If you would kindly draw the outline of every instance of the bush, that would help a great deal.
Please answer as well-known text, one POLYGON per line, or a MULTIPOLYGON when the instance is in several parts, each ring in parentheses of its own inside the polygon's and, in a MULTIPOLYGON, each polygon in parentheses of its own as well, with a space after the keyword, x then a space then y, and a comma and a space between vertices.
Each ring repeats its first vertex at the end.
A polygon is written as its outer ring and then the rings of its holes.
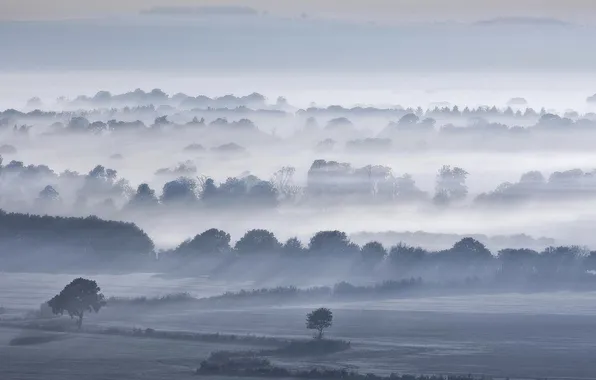
POLYGON ((34 345, 41 344, 63 339, 63 337, 59 335, 43 335, 41 336, 26 336, 13 338, 9 343, 10 346, 17 346, 34 345))
POLYGON ((201 362, 200 367, 196 370, 196 374, 201 375, 212 375, 216 374, 220 375, 249 377, 288 378, 319 379, 367 380, 469 380, 490 379, 483 377, 461 376, 454 375, 450 376, 424 376, 400 375, 393 373, 388 376, 383 376, 370 373, 364 374, 344 369, 326 368, 299 369, 297 370, 274 366, 269 360, 257 356, 253 353, 247 353, 244 357, 241 353, 225 352, 212 353, 209 358, 201 362))

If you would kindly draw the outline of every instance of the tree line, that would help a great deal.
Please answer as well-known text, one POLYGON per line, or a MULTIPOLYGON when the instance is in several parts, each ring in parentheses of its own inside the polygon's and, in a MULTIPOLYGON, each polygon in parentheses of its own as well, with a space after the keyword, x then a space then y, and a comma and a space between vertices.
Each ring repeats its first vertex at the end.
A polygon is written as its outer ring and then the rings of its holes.
MULTIPOLYGON (((20 269, 34 269, 39 266, 52 267, 53 258, 71 257, 84 266, 112 265, 116 269, 122 259, 140 267, 149 263, 165 270, 177 270, 178 266, 171 263, 191 263, 206 259, 231 263, 238 259, 255 264, 266 262, 275 264, 281 272, 297 268, 291 262, 301 261, 305 263, 331 259, 315 270, 331 270, 336 260, 353 262, 351 275, 382 275, 394 278, 428 277, 438 279, 452 275, 458 278, 473 277, 498 277, 502 279, 541 281, 563 281, 592 283, 596 269, 596 252, 577 246, 549 247, 541 251, 526 249, 504 249, 493 253, 480 242, 472 238, 463 238, 450 248, 434 251, 403 244, 387 247, 373 240, 361 246, 351 241, 345 232, 334 230, 316 232, 306 243, 295 237, 282 241, 271 231, 257 228, 249 231, 233 243, 230 234, 223 230, 209 229, 183 242, 173 249, 156 252, 152 240, 134 224, 101 220, 95 217, 83 218, 68 218, 7 213, 0 210, 0 258, 8 269, 13 262, 20 263, 20 269)), ((60 268, 60 259, 55 264, 60 268)))
POLYGON ((96 214, 111 217, 131 211, 164 210, 190 210, 194 208, 240 210, 248 208, 254 210, 269 210, 283 205, 314 206, 323 203, 327 206, 348 203, 365 205, 395 203, 430 202, 442 207, 467 201, 479 205, 495 203, 512 203, 530 200, 556 201, 562 199, 596 196, 596 170, 588 171, 577 169, 555 172, 547 176, 537 171, 525 172, 517 182, 508 182, 498 185, 493 191, 469 197, 467 182, 469 173, 461 167, 443 166, 437 171, 434 190, 430 192, 420 189, 410 174, 397 175, 390 167, 379 165, 369 165, 362 167, 354 167, 348 163, 315 159, 308 171, 306 184, 298 185, 294 179, 296 171, 293 167, 284 167, 277 171, 268 179, 263 179, 247 173, 237 177, 231 177, 219 183, 207 176, 188 175, 194 172, 193 166, 184 164, 166 173, 177 175, 181 173, 187 174, 165 182, 159 195, 148 183, 142 183, 134 190, 129 181, 119 176, 118 171, 98 165, 85 174, 66 170, 58 174, 46 165, 26 165, 20 161, 11 161, 4 165, 0 156, 0 185, 3 191, 0 207, 6 207, 13 211, 58 214, 70 209, 76 210, 79 214, 96 214), (40 188, 44 182, 50 184, 40 188), (64 192, 70 199, 64 198, 64 192))
POLYGON ((577 246, 549 247, 540 252, 529 249, 504 249, 493 253, 482 243, 472 238, 464 238, 454 244, 451 248, 435 251, 399 244, 388 248, 375 240, 360 246, 350 241, 346 233, 339 231, 320 231, 314 234, 306 245, 296 238, 291 238, 282 243, 271 231, 257 229, 248 231, 232 245, 230 234, 218 229, 210 229, 182 243, 173 250, 162 252, 163 257, 184 259, 218 257, 233 255, 240 257, 252 257, 256 260, 274 256, 280 257, 320 259, 326 257, 350 259, 358 261, 366 268, 373 270, 379 266, 390 267, 406 276, 429 269, 441 269, 465 268, 472 271, 493 270, 500 275, 530 276, 537 275, 561 276, 570 278, 587 275, 589 270, 596 270, 596 252, 577 246))
POLYGON ((147 234, 135 225, 131 223, 103 220, 96 217, 76 218, 32 215, 28 214, 8 213, 0 209, 0 258, 29 260, 29 256, 37 256, 46 257, 48 261, 40 264, 51 264, 51 256, 71 254, 83 257, 94 256, 105 259, 111 259, 124 256, 147 255, 153 252, 154 244, 147 234))
MULTIPOLYGON (((536 133, 566 132, 591 132, 596 128, 596 114, 591 113, 582 115, 575 111, 570 111, 561 115, 543 110, 538 111, 528 108, 523 112, 519 110, 513 111, 510 107, 502 111, 495 107, 459 110, 455 105, 454 108, 416 109, 381 110, 369 111, 340 109, 336 111, 322 111, 309 110, 295 114, 303 121, 303 129, 308 132, 327 131, 327 132, 355 130, 356 124, 346 116, 368 117, 381 116, 393 119, 375 138, 389 138, 400 132, 436 133, 440 137, 460 137, 484 133, 521 139, 536 133), (329 119, 321 126, 318 118, 329 119), (520 124, 510 124, 517 119, 521 120, 520 124)), ((238 108, 203 109, 194 109, 187 114, 184 122, 174 122, 169 120, 169 115, 176 115, 177 108, 159 110, 152 106, 125 108, 120 111, 112 110, 108 113, 97 110, 71 112, 39 111, 23 112, 11 109, 0 112, 0 127, 7 128, 12 127, 16 135, 28 135, 34 126, 19 123, 46 120, 54 121, 48 128, 44 128, 45 133, 78 133, 99 134, 125 132, 149 132, 159 130, 179 131, 208 129, 212 132, 259 132, 258 128, 254 121, 248 118, 252 115, 273 118, 292 117, 292 115, 279 110, 255 110, 242 106, 238 108), (227 117, 231 117, 238 120, 228 121, 227 117), (131 116, 139 119, 130 120, 131 116)))

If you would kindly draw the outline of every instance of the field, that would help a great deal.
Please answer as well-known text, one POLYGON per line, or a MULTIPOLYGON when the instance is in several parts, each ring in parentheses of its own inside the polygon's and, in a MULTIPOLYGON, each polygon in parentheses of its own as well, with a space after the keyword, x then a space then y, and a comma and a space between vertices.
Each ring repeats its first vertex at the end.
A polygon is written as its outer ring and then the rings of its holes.
MULTIPOLYGON (((559 294, 455 297, 384 302, 331 304, 335 317, 335 323, 328 333, 329 337, 352 341, 352 350, 325 356, 277 359, 278 364, 299 367, 319 365, 352 369, 362 372, 389 373, 481 374, 505 378, 596 378, 596 315, 594 293, 574 294, 559 294)), ((247 345, 193 342, 85 334, 55 333, 7 328, 0 328, 0 370, 2 379, 111 379, 116 378, 137 379, 189 378, 202 360, 211 352, 221 350, 247 350, 247 345)), ((84 321, 89 325, 133 327, 246 335, 261 335, 308 339, 310 332, 304 327, 304 314, 315 305, 300 307, 271 307, 240 310, 201 310, 191 305, 108 308, 84 321)), ((48 290, 41 277, 36 286, 30 275, 12 276, 12 280, 28 278, 30 302, 17 302, 21 295, 4 280, 1 303, 8 309, 22 307, 24 303, 34 304, 32 293, 42 300, 48 290)), ((125 277, 114 276, 108 288, 121 290, 110 295, 151 293, 150 288, 139 289, 125 283, 125 277)), ((162 280, 171 282, 172 290, 180 280, 162 280)))

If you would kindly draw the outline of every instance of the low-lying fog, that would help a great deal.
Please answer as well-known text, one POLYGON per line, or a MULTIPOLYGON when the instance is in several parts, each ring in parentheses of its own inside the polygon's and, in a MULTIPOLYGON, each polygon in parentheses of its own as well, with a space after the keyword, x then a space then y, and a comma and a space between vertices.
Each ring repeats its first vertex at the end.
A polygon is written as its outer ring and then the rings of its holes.
MULTIPOLYGON (((479 74, 431 74, 358 77, 288 75, 208 77, 149 72, 78 72, 70 73, 5 73, 0 76, 3 82, 2 109, 15 108, 27 113, 3 112, 2 153, 4 163, 2 208, 8 211, 82 216, 94 214, 104 218, 133 221, 146 230, 159 248, 169 248, 211 227, 226 229, 237 239, 250 228, 267 228, 284 238, 295 236, 304 239, 318 230, 339 229, 348 232, 420 231, 440 233, 501 235, 520 234, 553 238, 560 244, 596 245, 588 224, 594 219, 591 175, 596 166, 596 157, 591 148, 594 103, 587 101, 596 87, 596 78, 589 75, 479 74), (294 168, 288 181, 295 189, 294 200, 280 198, 278 206, 259 213, 223 204, 216 211, 166 207, 152 216, 132 214, 124 209, 139 185, 146 183, 160 198, 165 184, 185 176, 191 183, 199 199, 206 177, 220 184, 231 178, 256 178, 268 182, 281 167, 294 168), (416 202, 392 202, 334 196, 334 202, 314 202, 312 172, 317 159, 349 164, 353 173, 372 164, 384 167, 392 178, 391 186, 397 186, 403 175, 409 175, 421 198, 416 202), (466 201, 453 202, 447 207, 434 207, 432 199, 437 193, 437 173, 444 165, 465 170, 466 201), (547 199, 535 188, 520 190, 526 198, 518 202, 498 196, 515 193, 504 183, 523 185, 524 174, 538 171, 550 185, 547 199), (99 165, 116 171, 104 191, 85 184, 85 176, 99 165), (49 184, 60 199, 60 207, 42 208, 35 201, 49 184), (28 165, 46 165, 53 173, 25 174, 28 165), (109 98, 138 88, 148 91, 130 93, 129 98, 109 98), (555 183, 556 172, 561 172, 562 186, 555 183), (570 174, 575 182, 564 182, 570 174), (129 132, 115 133, 129 126, 129 132), (162 88, 149 94, 149 88, 162 88), (362 105, 370 108, 349 108, 362 105)), ((379 178, 362 182, 373 198, 382 193, 379 178)), ((339 177, 332 186, 342 186, 339 177)))
POLYGON ((338 74, 331 71, 320 74, 276 72, 266 73, 199 73, 183 70, 177 72, 157 71, 80 71, 0 72, 0 99, 3 108, 22 108, 31 97, 38 97, 47 103, 42 109, 52 108, 53 102, 59 97, 73 98, 80 95, 93 95, 99 90, 123 93, 137 88, 146 89, 159 88, 168 93, 202 94, 213 97, 228 94, 240 95, 258 92, 273 100, 279 96, 285 96, 291 104, 303 108, 315 104, 320 106, 339 105, 349 106, 366 105, 385 107, 394 105, 430 107, 447 103, 461 107, 486 105, 504 107, 511 98, 525 97, 528 106, 538 109, 543 107, 561 112, 571 109, 581 112, 595 111, 596 107, 586 103, 586 97, 594 94, 596 85, 596 75, 589 72, 572 73, 568 72, 473 72, 444 72, 370 73, 338 74))

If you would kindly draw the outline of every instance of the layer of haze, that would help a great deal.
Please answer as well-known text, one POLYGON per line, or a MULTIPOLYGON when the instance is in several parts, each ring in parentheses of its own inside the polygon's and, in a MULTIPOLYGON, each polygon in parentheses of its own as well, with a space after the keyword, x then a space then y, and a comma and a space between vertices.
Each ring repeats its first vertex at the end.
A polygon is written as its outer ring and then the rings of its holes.
POLYGON ((109 14, 125 12, 130 13, 157 6, 246 6, 281 15, 298 15, 305 13, 310 15, 350 19, 360 21, 404 22, 419 21, 475 21, 481 19, 496 17, 538 17, 561 18, 567 21, 584 22, 595 22, 596 14, 593 4, 590 0, 568 0, 563 2, 556 0, 509 0, 505 1, 489 0, 484 1, 466 0, 370 0, 366 1, 352 0, 304 0, 300 2, 267 0, 177 0, 173 1, 159 0, 133 0, 117 1, 111 0, 99 2, 75 0, 58 0, 50 2, 42 0, 4 0, 0 5, 0 17, 7 20, 24 19, 40 19, 86 17, 101 14, 109 14))

